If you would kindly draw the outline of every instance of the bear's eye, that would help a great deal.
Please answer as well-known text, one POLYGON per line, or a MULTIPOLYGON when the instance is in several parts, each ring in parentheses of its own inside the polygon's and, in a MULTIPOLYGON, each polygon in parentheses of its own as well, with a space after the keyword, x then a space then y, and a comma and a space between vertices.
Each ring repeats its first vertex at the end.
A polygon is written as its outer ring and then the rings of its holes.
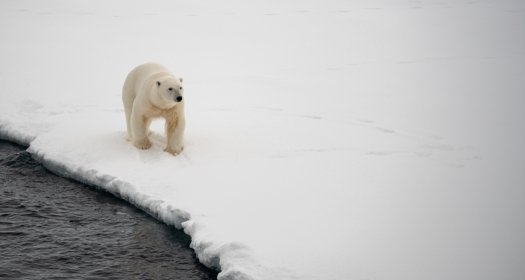
POLYGON ((172 91, 174 89, 170 87, 170 88, 167 89, 170 91, 172 91))
POLYGON ((181 87, 178 89, 182 90, 184 88, 181 87))

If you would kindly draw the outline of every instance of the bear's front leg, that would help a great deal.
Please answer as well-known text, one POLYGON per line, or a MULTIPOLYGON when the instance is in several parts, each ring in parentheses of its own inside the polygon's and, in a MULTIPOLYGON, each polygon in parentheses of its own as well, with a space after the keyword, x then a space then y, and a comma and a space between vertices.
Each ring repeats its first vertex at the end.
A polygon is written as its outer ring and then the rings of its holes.
POLYGON ((138 114, 132 114, 131 120, 131 124, 133 137, 133 142, 134 146, 140 149, 149 149, 152 145, 148 137, 149 124, 151 123, 151 120, 145 116, 138 114))
POLYGON ((185 125, 185 120, 179 117, 173 120, 166 120, 167 148, 166 146, 165 151, 170 153, 174 155, 177 155, 181 153, 183 149, 183 140, 185 125))

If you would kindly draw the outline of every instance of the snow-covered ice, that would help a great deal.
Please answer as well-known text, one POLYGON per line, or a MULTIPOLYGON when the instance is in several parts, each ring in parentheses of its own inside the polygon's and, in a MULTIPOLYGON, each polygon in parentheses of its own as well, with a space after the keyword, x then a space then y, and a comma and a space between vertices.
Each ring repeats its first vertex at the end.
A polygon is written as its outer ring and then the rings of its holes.
POLYGON ((525 278, 525 131, 525 4, 521 1, 478 0, 406 1, 401 0, 347 1, 62 1, 10 0, 0 2, 0 137, 28 145, 30 153, 55 172, 99 187, 120 196, 167 223, 182 229, 192 237, 192 246, 202 263, 220 270, 219 279, 386 279, 391 280, 430 279, 521 279, 525 278), (144 152, 125 141, 125 120, 119 92, 126 75, 134 66, 147 61, 160 62, 184 78, 187 122, 185 151, 176 158, 162 151, 165 141, 161 121, 154 123, 153 148, 144 152))

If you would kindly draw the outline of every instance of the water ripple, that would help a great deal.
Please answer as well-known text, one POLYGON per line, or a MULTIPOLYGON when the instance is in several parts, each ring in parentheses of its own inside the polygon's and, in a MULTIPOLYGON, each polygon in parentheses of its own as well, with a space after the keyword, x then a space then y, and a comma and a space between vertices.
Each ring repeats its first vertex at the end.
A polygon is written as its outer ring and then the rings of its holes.
POLYGON ((72 181, 53 175, 32 159, 31 155, 18 147, 6 142, 0 141, 0 246, 1 250, 0 265, 0 279, 194 279, 216 279, 217 273, 206 268, 198 262, 194 253, 189 247, 190 238, 182 232, 158 222, 143 212, 112 196, 72 181))

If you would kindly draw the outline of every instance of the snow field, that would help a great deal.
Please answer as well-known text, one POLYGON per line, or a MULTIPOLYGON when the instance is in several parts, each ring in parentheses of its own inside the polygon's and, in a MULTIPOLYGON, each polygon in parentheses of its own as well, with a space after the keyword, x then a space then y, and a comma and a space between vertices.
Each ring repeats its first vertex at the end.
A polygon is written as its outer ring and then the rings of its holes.
POLYGON ((4 1, 0 10, 0 60, 0 137, 28 145, 31 153, 54 172, 99 187, 125 199, 168 224, 184 229, 192 238, 192 246, 203 264, 221 270, 218 279, 521 279, 525 274, 525 216, 524 163, 523 102, 525 59, 524 5, 517 1, 225 1, 162 1, 129 3, 125 1, 4 1), (138 64, 148 61, 159 61, 184 79, 187 122, 185 152, 176 158, 162 151, 165 141, 161 122, 153 123, 153 148, 140 152, 125 140, 125 122, 119 93, 126 74, 138 64))

